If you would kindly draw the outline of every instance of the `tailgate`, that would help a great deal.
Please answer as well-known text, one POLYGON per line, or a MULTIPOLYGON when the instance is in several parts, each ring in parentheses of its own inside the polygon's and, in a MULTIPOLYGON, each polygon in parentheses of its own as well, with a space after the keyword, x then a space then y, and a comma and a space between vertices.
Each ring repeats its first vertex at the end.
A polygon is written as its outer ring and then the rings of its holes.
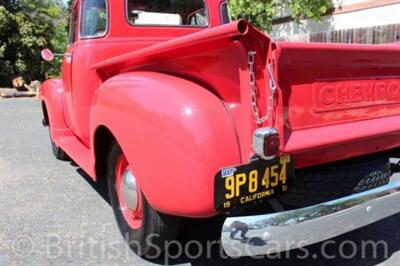
MULTIPOLYGON (((337 152, 342 152, 340 159, 400 146, 400 45, 354 45, 303 43, 291 43, 281 42, 276 44, 274 54, 277 64, 278 80, 280 89, 279 111, 283 120, 279 123, 284 136, 284 152, 303 153, 311 150, 315 151, 314 157, 333 157, 328 160, 336 159, 328 153, 337 152), (338 151, 328 149, 337 145, 338 151)), ((302 165, 315 164, 315 159, 310 151, 307 158, 303 158, 302 165)))

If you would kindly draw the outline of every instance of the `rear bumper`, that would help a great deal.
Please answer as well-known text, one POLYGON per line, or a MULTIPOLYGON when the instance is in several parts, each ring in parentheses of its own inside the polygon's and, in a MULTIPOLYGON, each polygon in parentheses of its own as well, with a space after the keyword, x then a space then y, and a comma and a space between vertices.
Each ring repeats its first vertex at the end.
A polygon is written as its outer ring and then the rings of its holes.
POLYGON ((285 251, 302 247, 315 243, 320 242, 370 224, 400 212, 400 181, 396 181, 385 186, 361 193, 313 206, 300 209, 266 215, 243 217, 237 217, 229 218, 225 221, 221 238, 223 247, 227 254, 232 257, 265 255, 285 251), (238 221, 257 227, 256 229, 250 229, 246 234, 247 240, 240 240, 240 235, 239 231, 231 240, 231 231, 227 230, 234 221, 238 221))

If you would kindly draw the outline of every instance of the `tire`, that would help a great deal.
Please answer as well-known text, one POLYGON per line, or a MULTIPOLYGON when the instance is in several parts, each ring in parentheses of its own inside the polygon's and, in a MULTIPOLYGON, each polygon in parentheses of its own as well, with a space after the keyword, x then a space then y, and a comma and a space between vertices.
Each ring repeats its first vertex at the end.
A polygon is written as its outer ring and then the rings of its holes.
POLYGON ((56 145, 54 141, 52 140, 50 131, 49 130, 49 135, 52 149, 53 155, 54 155, 56 159, 63 161, 70 161, 70 157, 65 153, 63 149, 56 145))
POLYGON ((129 166, 119 146, 114 144, 109 153, 107 161, 107 181, 110 200, 119 229, 122 235, 133 251, 140 256, 154 259, 162 255, 165 247, 166 242, 175 240, 178 234, 179 228, 179 218, 158 212, 151 207, 140 189, 140 184, 136 184, 138 198, 136 210, 129 209, 123 199, 119 191, 117 181, 119 177, 122 162, 125 160, 126 172, 129 166), (132 211, 134 215, 127 217, 131 213, 132 211), (125 208, 121 207, 123 204, 125 208))
POLYGON ((389 183, 391 174, 391 169, 389 157, 381 155, 375 155, 364 157, 328 164, 310 168, 302 169, 296 172, 295 187, 287 194, 283 195, 281 199, 284 204, 290 207, 303 207, 317 204, 369 190, 389 183))

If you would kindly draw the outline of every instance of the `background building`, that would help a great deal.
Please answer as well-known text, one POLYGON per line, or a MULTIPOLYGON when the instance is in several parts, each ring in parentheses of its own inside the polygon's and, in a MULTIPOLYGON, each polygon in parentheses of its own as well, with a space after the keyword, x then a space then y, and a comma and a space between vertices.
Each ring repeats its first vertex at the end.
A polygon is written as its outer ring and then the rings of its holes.
POLYGON ((377 43, 400 42, 400 0, 332 0, 332 6, 324 17, 322 23, 307 19, 303 20, 301 25, 296 24, 291 17, 283 11, 283 15, 273 21, 274 26, 271 35, 276 40, 302 41, 323 42, 360 43, 377 43))

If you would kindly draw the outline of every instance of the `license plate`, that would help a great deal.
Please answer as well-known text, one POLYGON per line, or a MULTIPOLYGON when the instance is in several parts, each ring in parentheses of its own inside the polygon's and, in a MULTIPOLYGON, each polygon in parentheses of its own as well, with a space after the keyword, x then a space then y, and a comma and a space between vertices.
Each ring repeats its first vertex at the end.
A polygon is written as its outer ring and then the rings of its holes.
POLYGON ((230 214, 239 209, 266 202, 270 198, 287 192, 294 185, 294 178, 295 166, 294 159, 290 156, 283 156, 272 161, 258 160, 245 165, 238 166, 221 169, 217 174, 215 180, 215 209, 220 213, 230 214))

